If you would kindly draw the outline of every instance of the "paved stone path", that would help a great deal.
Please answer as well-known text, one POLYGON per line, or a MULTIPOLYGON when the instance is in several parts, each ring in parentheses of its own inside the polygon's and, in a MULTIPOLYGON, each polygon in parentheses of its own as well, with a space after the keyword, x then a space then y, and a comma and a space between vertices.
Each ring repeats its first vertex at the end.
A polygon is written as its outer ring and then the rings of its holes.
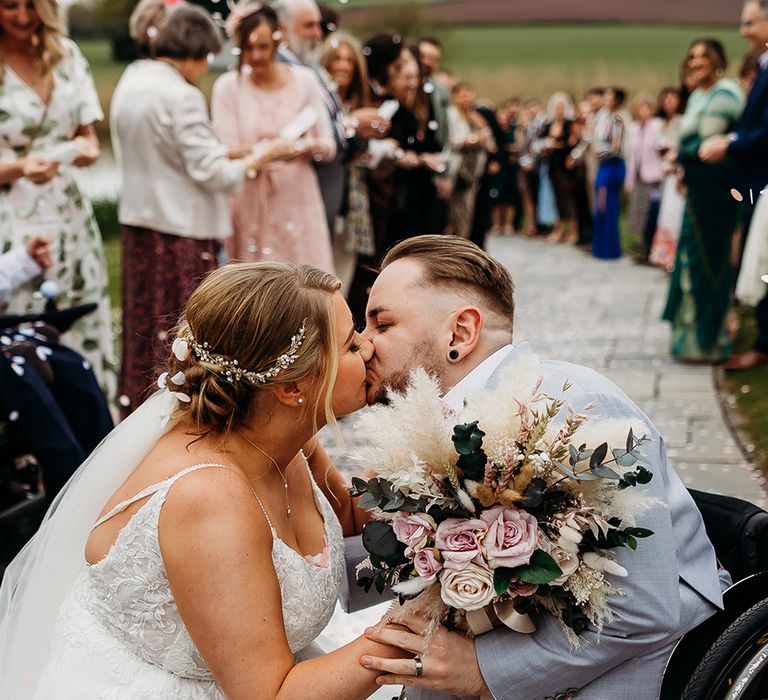
POLYGON ((542 357, 565 360, 592 367, 614 381, 644 410, 665 438, 670 459, 688 487, 736 496, 767 506, 764 481, 744 457, 725 425, 711 367, 682 365, 669 358, 670 326, 660 318, 667 292, 667 276, 663 271, 634 264, 631 260, 599 261, 574 248, 549 244, 541 239, 491 238, 488 251, 507 265, 517 283, 515 341, 528 340, 542 357))
MULTIPOLYGON (((742 454, 724 422, 711 368, 676 364, 669 356, 669 324, 659 320, 667 292, 667 275, 660 270, 636 265, 629 260, 599 261, 574 248, 516 236, 489 238, 488 250, 511 270, 516 286, 515 342, 529 341, 540 357, 570 361, 596 369, 620 386, 652 420, 666 440, 670 460, 688 487, 740 497, 766 508, 768 503, 764 480, 742 454)), ((334 644, 347 642, 382 615, 382 606, 350 616, 338 610, 325 632, 326 639, 334 644)), ((333 450, 340 467, 348 469, 343 453, 333 450)), ((391 691, 374 696, 391 699, 391 691)))

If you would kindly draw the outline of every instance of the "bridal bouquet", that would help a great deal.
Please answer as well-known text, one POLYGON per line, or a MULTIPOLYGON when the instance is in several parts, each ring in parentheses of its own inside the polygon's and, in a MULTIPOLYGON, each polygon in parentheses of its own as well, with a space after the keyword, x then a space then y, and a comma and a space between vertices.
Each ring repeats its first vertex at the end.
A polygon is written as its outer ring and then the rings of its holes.
POLYGON ((575 413, 568 405, 540 392, 541 378, 519 370, 501 381, 494 391, 468 400, 458 417, 441 402, 438 384, 422 370, 415 371, 405 394, 390 394, 390 405, 373 408, 355 426, 364 444, 355 459, 378 475, 368 480, 353 478, 352 495, 361 497, 357 505, 372 512, 372 520, 364 527, 363 542, 370 558, 358 568, 358 583, 367 590, 393 588, 403 602, 410 599, 431 622, 480 633, 502 623, 522 633, 536 630, 527 613, 547 611, 557 616, 572 644, 578 647, 578 636, 590 623, 600 630, 611 614, 608 597, 619 592, 612 581, 629 573, 616 562, 612 550, 619 547, 637 548, 639 538, 650 537, 652 531, 634 526, 634 519, 652 500, 632 488, 649 482, 653 476, 641 463, 640 446, 648 440, 636 437, 637 426, 611 419, 591 421, 586 413, 575 413), (564 421, 554 419, 563 411, 564 421))

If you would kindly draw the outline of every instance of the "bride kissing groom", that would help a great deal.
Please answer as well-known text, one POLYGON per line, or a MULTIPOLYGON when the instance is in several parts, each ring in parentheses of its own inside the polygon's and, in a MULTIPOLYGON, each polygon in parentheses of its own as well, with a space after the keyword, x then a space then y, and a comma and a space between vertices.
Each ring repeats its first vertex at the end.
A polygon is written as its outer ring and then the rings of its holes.
POLYGON ((408 697, 478 696, 489 693, 502 700, 557 696, 655 698, 664 663, 675 640, 722 605, 715 558, 696 508, 667 462, 661 437, 633 404, 609 381, 584 368, 538 360, 527 346, 512 347, 513 284, 505 268, 470 243, 453 237, 418 237, 392 248, 371 293, 365 334, 356 333, 337 278, 309 267, 268 263, 232 264, 212 273, 193 294, 178 325, 160 389, 98 447, 56 499, 38 533, 7 570, 0 591, 0 686, 8 698, 82 699, 87 698, 366 698, 382 683, 406 684, 408 697), (324 654, 312 644, 332 614, 345 567, 344 537, 359 533, 366 519, 313 437, 321 426, 387 395, 384 387, 405 388, 411 368, 422 367, 440 379, 445 405, 459 411, 465 393, 492 386, 503 367, 538 362, 546 391, 556 396, 567 377, 574 385, 569 400, 580 408, 596 399, 605 415, 642 419, 650 437, 645 458, 655 477, 649 487, 655 503, 637 522, 654 530, 654 549, 642 547, 622 564, 632 571, 600 636, 587 628, 578 652, 571 651, 556 619, 544 614, 533 634, 522 635, 500 627, 474 639, 442 627, 426 641, 419 617, 401 617, 398 625, 382 623, 344 647, 324 654))

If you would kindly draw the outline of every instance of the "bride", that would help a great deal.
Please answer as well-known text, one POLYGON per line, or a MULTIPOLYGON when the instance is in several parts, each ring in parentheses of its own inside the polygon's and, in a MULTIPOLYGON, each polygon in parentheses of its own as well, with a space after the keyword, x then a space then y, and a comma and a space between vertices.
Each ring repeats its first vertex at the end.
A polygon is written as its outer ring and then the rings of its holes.
POLYGON ((45 699, 130 698, 363 698, 376 691, 376 674, 357 663, 362 654, 394 656, 399 651, 360 638, 324 656, 312 651, 312 642, 332 616, 344 563, 343 535, 360 531, 353 506, 340 476, 330 466, 317 475, 332 499, 322 493, 301 450, 321 426, 365 405, 365 363, 371 344, 356 333, 337 278, 311 267, 274 263, 245 263, 227 266, 211 274, 192 295, 177 329, 162 389, 106 438, 54 502, 39 532, 10 566, 0 589, 0 683, 4 697, 45 699))

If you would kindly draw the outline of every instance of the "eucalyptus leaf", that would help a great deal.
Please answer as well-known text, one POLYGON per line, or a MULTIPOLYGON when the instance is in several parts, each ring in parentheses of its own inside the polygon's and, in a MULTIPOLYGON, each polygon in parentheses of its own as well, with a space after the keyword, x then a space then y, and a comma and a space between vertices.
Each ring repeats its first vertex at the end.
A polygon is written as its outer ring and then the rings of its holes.
POLYGON ((618 466, 625 467, 631 467, 636 464, 637 460, 631 453, 623 450, 617 449, 613 450, 614 457, 618 466))
POLYGON ((630 428, 628 434, 626 444, 626 451, 631 452, 635 445, 633 430, 634 429, 630 428))
POLYGON ((577 478, 576 473, 563 464, 559 461, 553 460, 554 465, 565 475, 571 478, 577 478))
POLYGON ((362 495, 357 504, 358 508, 367 510, 379 507, 380 502, 380 498, 378 498, 369 492, 367 492, 362 495))
POLYGON ((351 482, 352 485, 350 490, 353 496, 359 496, 368 491, 368 486, 366 481, 358 477, 352 477, 351 482))
POLYGON ((571 466, 575 466, 579 459, 579 453, 573 444, 569 445, 570 462, 571 466))
POLYGON ((640 466, 636 468, 637 474, 637 482, 641 484, 646 484, 650 482, 653 477, 653 473, 644 467, 640 466))
POLYGON ((382 491, 381 484, 379 479, 374 478, 367 481, 368 492, 375 497, 380 500, 382 496, 382 491))
POLYGON ((369 553, 374 554, 386 561, 397 555, 402 548, 401 543, 397 540, 392 526, 387 523, 379 521, 369 521, 363 528, 362 541, 365 548, 369 553))
POLYGON ((607 455, 608 447, 607 443, 604 442, 596 448, 590 457, 590 468, 597 466, 603 463, 604 460, 607 455))
POLYGON ((592 467, 590 471, 594 474, 602 478, 620 480, 621 478, 619 474, 612 469, 603 465, 592 467))

